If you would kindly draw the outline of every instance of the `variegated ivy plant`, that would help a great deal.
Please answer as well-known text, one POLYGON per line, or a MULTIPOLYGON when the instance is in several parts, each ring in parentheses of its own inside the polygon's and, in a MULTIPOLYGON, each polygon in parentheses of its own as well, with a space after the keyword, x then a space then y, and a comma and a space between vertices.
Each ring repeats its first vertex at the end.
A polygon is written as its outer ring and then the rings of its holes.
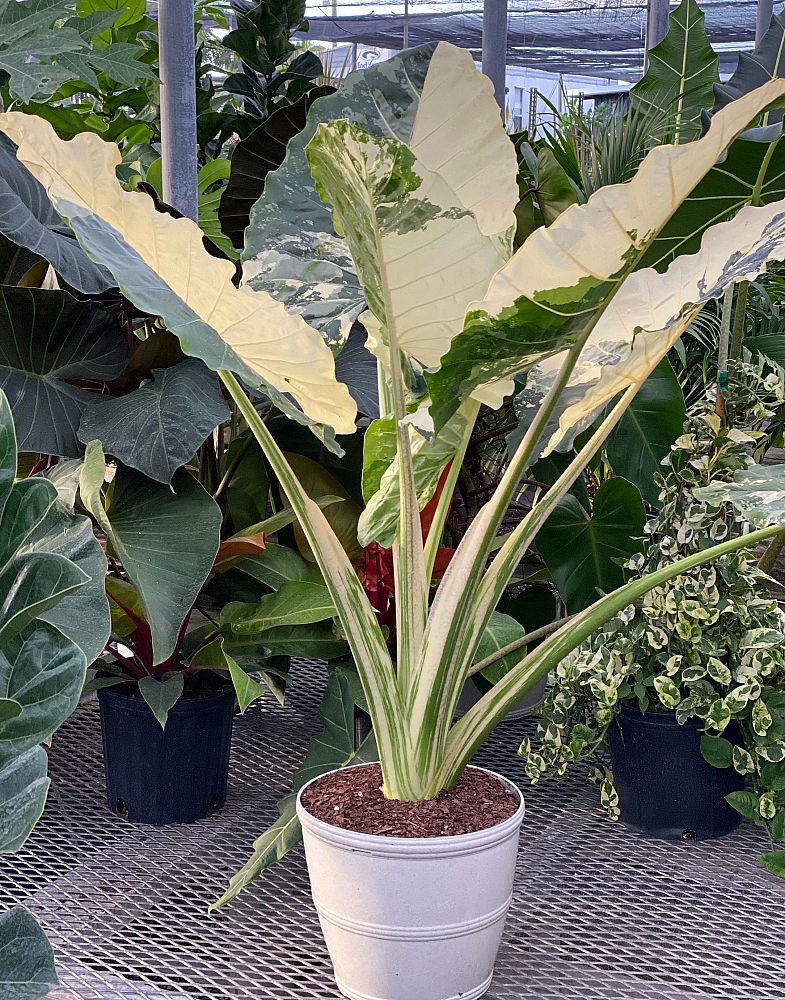
MULTIPOLYGON (((594 765, 589 776, 600 784, 601 803, 613 820, 619 817, 618 798, 605 755, 607 728, 625 703, 646 710, 672 710, 680 723, 697 717, 706 729, 700 746, 708 762, 750 776, 754 791, 733 791, 727 800, 748 818, 768 825, 774 840, 785 840, 785 615, 767 589, 766 579, 749 549, 742 549, 685 572, 654 589, 582 643, 557 665, 535 737, 522 745, 526 773, 533 783, 564 772, 580 760, 594 765), (726 738, 732 721, 742 729, 743 743, 726 738)), ((730 421, 720 419, 710 398, 686 422, 658 479, 661 489, 658 515, 647 523, 645 548, 626 563, 630 576, 641 576, 678 562, 750 527, 746 516, 755 517, 756 499, 745 489, 746 514, 736 514, 727 499, 736 488, 733 477, 759 476, 751 456, 765 439, 765 426, 785 404, 785 372, 766 363, 754 364, 736 363, 725 405, 730 421)), ((765 506, 777 502, 769 491, 760 498, 765 506)), ((780 855, 774 866, 782 870, 780 855)))
POLYGON ((454 712, 486 624, 516 567, 546 519, 622 415, 642 383, 706 301, 721 295, 728 283, 757 276, 769 260, 785 258, 785 203, 748 206, 727 222, 707 228, 698 254, 677 258, 666 270, 640 269, 641 262, 692 191, 740 135, 785 94, 785 81, 774 80, 721 109, 702 138, 686 145, 654 148, 630 183, 607 187, 535 233, 511 255, 517 189, 515 152, 501 124, 489 81, 477 72, 469 53, 439 42, 350 77, 336 95, 314 102, 306 129, 290 147, 279 180, 267 178, 264 212, 253 212, 251 229, 286 263, 286 280, 266 290, 264 272, 237 288, 233 266, 205 255, 196 225, 160 214, 116 181, 117 149, 93 134, 61 142, 46 122, 21 114, 0 114, 0 125, 89 255, 110 270, 124 294, 140 308, 160 316, 188 352, 217 370, 280 480, 324 576, 358 669, 373 722, 388 797, 424 800, 455 784, 480 743, 521 694, 621 609, 679 573, 776 533, 769 525, 662 568, 600 599, 512 665, 504 677, 457 723, 454 712), (310 499, 241 386, 264 387, 278 405, 323 433, 354 431, 355 407, 346 387, 336 381, 331 349, 312 324, 330 312, 329 341, 346 336, 343 308, 355 316, 362 296, 369 347, 378 359, 380 394, 387 433, 374 458, 385 467, 362 521, 363 540, 392 541, 396 582, 397 649, 392 656, 356 573, 320 508, 310 499), (468 530, 431 601, 430 580, 451 494, 480 402, 498 404, 525 371, 544 398, 495 493, 468 530), (496 540, 504 513, 534 455, 565 443, 591 425, 583 446, 557 481, 509 536, 496 540), (427 542, 423 544, 419 512, 447 463, 451 467, 427 542))

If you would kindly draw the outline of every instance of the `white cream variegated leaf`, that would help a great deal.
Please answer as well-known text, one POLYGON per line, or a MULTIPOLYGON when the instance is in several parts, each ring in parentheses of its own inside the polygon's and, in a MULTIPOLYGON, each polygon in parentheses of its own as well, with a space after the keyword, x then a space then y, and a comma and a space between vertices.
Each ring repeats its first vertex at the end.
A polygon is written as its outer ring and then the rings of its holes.
POLYGON ((115 174, 122 157, 117 147, 88 132, 68 142, 59 139, 49 122, 19 112, 0 114, 0 127, 18 146, 17 156, 44 186, 56 210, 70 225, 87 253, 111 272, 124 294, 141 309, 162 317, 188 354, 202 359, 211 369, 232 369, 252 387, 269 386, 276 400, 286 407, 285 393, 295 399, 308 419, 331 426, 339 433, 352 433, 357 409, 345 385, 336 381, 332 354, 318 333, 266 293, 233 285, 234 265, 209 255, 203 246, 201 229, 192 221, 157 212, 151 198, 123 190, 115 174))
POLYGON ((694 494, 699 501, 718 506, 728 501, 742 517, 756 527, 780 524, 785 528, 785 464, 766 466, 756 464, 736 473, 732 482, 714 482, 707 486, 695 489, 694 494))
POLYGON ((478 71, 470 52, 441 41, 432 56, 416 115, 409 146, 416 157, 427 169, 440 175, 455 193, 461 205, 473 214, 482 233, 496 240, 505 258, 510 256, 515 225, 514 211, 519 196, 517 180, 518 170, 515 148, 503 126, 490 79, 478 71))
POLYGON ((320 125, 306 152, 320 195, 333 204, 333 221, 337 230, 347 239, 369 308, 379 326, 369 333, 368 348, 386 365, 391 343, 426 366, 436 366, 456 332, 461 328, 466 305, 486 288, 491 276, 505 261, 496 241, 482 234, 475 219, 440 175, 428 170, 406 146, 396 140, 372 136, 350 122, 338 121, 320 125))
MULTIPOLYGON (((773 102, 785 96, 785 80, 776 79, 736 100, 716 115, 703 138, 680 146, 658 146, 649 153, 630 182, 601 188, 585 204, 568 207, 550 226, 537 229, 504 267, 494 276, 486 294, 468 307, 463 331, 455 337, 436 374, 428 377, 436 426, 440 426, 457 406, 480 386, 521 373, 581 342, 590 333, 599 309, 617 293, 626 275, 634 271, 642 255, 700 180, 713 168, 733 140, 773 102)), ((636 326, 639 320, 631 313, 629 323, 636 326)))
MULTIPOLYGON (((784 200, 761 207, 746 207, 733 219, 710 228, 705 233, 699 253, 676 259, 664 274, 646 268, 630 275, 610 303, 587 341, 567 388, 568 398, 580 397, 561 413, 558 430, 550 438, 545 453, 571 445, 573 440, 618 393, 633 385, 641 385, 707 302, 721 297, 726 287, 733 282, 755 279, 766 267, 768 261, 785 259, 785 204, 784 200)), ((544 363, 542 369, 554 364, 552 360, 544 363)))

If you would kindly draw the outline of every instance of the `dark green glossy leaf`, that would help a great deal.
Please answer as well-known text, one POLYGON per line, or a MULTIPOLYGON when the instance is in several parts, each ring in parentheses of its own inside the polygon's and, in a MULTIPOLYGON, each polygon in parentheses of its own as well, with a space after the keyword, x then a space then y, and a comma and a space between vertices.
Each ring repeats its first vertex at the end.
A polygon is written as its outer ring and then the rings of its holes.
POLYGON ((537 546, 570 613, 578 612, 593 603, 599 595, 617 589, 624 581, 623 569, 615 560, 625 559, 640 549, 645 521, 645 510, 639 493, 633 485, 620 477, 615 477, 600 486, 594 498, 592 516, 588 516, 574 496, 570 495, 562 499, 537 537, 537 546))
POLYGON ((13 853, 22 847, 43 812, 50 783, 47 774, 47 755, 41 747, 34 747, 23 753, 0 758, 0 854, 13 853))
POLYGON ((754 822, 759 822, 760 818, 758 804, 758 796, 750 791, 735 791, 725 796, 726 801, 735 809, 748 819, 754 822))
POLYGON ((615 474, 633 483, 647 502, 657 506, 659 489, 654 482, 655 473, 662 473, 661 461, 670 453, 671 446, 681 433, 687 415, 682 389, 670 362, 665 357, 642 386, 606 442, 607 456, 615 474))
POLYGON ((5 1000, 40 1000, 56 988, 59 984, 55 969, 52 949, 43 931, 31 913, 23 907, 17 906, 0 915, 0 996, 5 1000))
POLYGON ((197 359, 188 359, 173 367, 153 370, 153 379, 128 395, 107 399, 87 409, 82 417, 78 435, 83 444, 99 438, 105 451, 129 466, 160 482, 169 484, 176 470, 190 460, 203 442, 216 426, 229 418, 230 412, 223 397, 217 376, 197 359))
POLYGON ((185 678, 183 673, 173 673, 161 681, 149 676, 141 678, 138 683, 139 691, 163 729, 165 728, 169 712, 180 698, 183 692, 185 678))
POLYGON ((701 736, 700 746, 701 752, 705 760, 714 767, 721 768, 726 768, 731 766, 733 762, 733 744, 728 740, 722 737, 713 736, 705 734, 701 736))
POLYGON ((8 396, 19 433, 18 449, 70 457, 81 455, 83 449, 78 437, 78 427, 84 410, 101 399, 100 394, 76 387, 73 383, 79 379, 99 382, 112 379, 121 373, 127 360, 127 337, 109 312, 94 303, 80 301, 61 291, 4 287, 0 291, 0 386, 8 396))

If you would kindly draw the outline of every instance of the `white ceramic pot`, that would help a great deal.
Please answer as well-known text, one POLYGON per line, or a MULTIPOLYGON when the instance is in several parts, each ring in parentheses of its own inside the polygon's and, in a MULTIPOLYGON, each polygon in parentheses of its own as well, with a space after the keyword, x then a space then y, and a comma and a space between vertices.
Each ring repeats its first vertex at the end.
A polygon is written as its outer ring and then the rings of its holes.
POLYGON ((427 838, 389 837, 353 832, 326 823, 309 814, 302 806, 302 789, 297 800, 297 813, 302 824, 313 897, 340 991, 351 1000, 476 1000, 488 990, 511 896, 524 805, 521 793, 511 782, 494 774, 517 794, 521 803, 513 816, 494 827, 464 835, 427 838))

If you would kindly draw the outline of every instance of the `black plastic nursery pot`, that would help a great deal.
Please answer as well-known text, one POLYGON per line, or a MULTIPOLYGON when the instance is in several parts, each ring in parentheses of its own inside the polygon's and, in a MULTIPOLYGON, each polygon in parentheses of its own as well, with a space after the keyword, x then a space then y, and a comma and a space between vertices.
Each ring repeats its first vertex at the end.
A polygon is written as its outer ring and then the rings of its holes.
POLYGON ((717 769, 702 757, 700 746, 702 721, 692 718, 682 725, 678 724, 674 712, 640 712, 636 707, 624 706, 610 726, 608 735, 612 769, 618 794, 622 822, 649 837, 670 840, 701 840, 723 836, 737 827, 742 816, 725 801, 725 795, 743 788, 744 780, 733 768, 717 769))
POLYGON ((221 808, 226 800, 229 756, 235 701, 233 686, 227 685, 202 697, 182 697, 170 711, 164 730, 140 695, 110 687, 99 690, 99 697, 108 807, 132 822, 159 825, 194 822, 221 808))

